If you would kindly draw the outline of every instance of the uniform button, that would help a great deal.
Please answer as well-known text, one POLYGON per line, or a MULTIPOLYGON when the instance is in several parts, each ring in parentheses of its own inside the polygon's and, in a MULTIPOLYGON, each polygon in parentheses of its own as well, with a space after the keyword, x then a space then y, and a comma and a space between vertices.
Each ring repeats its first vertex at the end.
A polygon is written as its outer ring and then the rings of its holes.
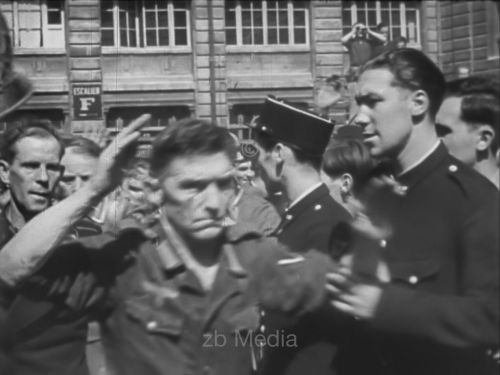
POLYGON ((263 333, 264 333, 266 329, 265 325, 261 325, 259 328, 260 332, 263 333))
POLYGON ((288 213, 285 217, 286 220, 292 220, 293 216, 289 214, 288 213))
POLYGON ((318 204, 314 206, 314 210, 317 210, 315 211, 321 210, 322 206, 319 204, 318 204))
POLYGON ((410 276, 408 280, 410 284, 414 285, 418 283, 418 277, 414 275, 410 276))
POLYGON ((267 132, 267 127, 266 126, 262 126, 261 129, 261 130, 265 132, 266 130, 267 132))
POLYGON ((458 168, 457 166, 452 164, 452 165, 449 166, 448 170, 451 172, 455 172, 459 169, 458 168))
POLYGON ((152 321, 148 322, 146 327, 147 327, 148 330, 153 330, 157 328, 158 327, 158 323, 155 321, 152 321))
POLYGON ((379 245, 381 248, 386 248, 387 244, 387 241, 385 239, 381 239, 383 240, 380 240, 379 245))
POLYGON ((264 310, 261 310, 260 313, 261 317, 264 317, 266 314, 264 310))

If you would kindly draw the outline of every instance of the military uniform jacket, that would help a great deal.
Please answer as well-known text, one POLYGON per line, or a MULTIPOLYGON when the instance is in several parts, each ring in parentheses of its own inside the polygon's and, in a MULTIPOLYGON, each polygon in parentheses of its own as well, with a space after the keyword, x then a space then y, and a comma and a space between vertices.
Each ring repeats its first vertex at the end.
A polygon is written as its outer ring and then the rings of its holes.
POLYGON ((400 194, 382 193, 373 197, 372 204, 375 212, 382 213, 392 226, 392 236, 381 242, 381 252, 389 267, 391 282, 385 286, 373 320, 369 323, 359 323, 358 331, 349 344, 342 346, 337 359, 340 374, 353 374, 462 375, 498 374, 498 368, 491 358, 485 355, 489 347, 497 345, 499 332, 499 210, 498 191, 489 181, 448 154, 441 143, 436 150, 420 164, 398 178, 401 185, 400 194))
MULTIPOLYGON (((332 363, 335 347, 329 335, 333 328, 325 329, 325 319, 330 323, 335 319, 334 315, 325 317, 320 310, 302 317, 299 321, 291 321, 281 314, 270 310, 263 320, 269 334, 282 329, 289 334, 297 335, 298 348, 270 348, 264 353, 264 357, 261 367, 261 373, 268 375, 289 374, 305 374, 311 371, 316 375, 333 374, 332 363)), ((331 238, 333 230, 341 223, 345 224, 351 220, 350 214, 330 196, 328 188, 322 184, 286 211, 281 225, 277 232, 278 240, 294 252, 303 253, 313 248, 325 253, 330 253, 331 238)))

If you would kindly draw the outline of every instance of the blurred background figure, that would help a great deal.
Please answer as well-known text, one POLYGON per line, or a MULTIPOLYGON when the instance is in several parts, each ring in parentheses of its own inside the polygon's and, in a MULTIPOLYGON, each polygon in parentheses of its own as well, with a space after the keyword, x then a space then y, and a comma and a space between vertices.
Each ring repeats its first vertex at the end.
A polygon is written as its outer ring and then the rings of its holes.
POLYGON ((321 177, 323 181, 329 189, 332 197, 345 208, 354 218, 359 208, 358 200, 359 194, 367 181, 371 176, 376 164, 370 154, 368 149, 360 140, 352 139, 343 139, 333 143, 325 152, 321 169, 321 177))
POLYGON ((407 45, 407 39, 403 36, 401 36, 396 39, 395 47, 398 48, 405 48, 407 45))
POLYGON ((237 194, 230 208, 230 217, 226 220, 226 224, 237 224, 237 228, 250 228, 255 230, 265 236, 272 235, 278 227, 281 221, 281 217, 277 210, 272 203, 267 200, 268 194, 265 185, 255 169, 256 158, 258 157, 258 153, 257 149, 252 142, 242 141, 234 134, 230 133, 235 143, 237 150, 235 162, 235 176, 237 183, 237 194))
POLYGON ((497 160, 497 154, 499 146, 498 134, 499 130, 499 81, 491 77, 472 76, 466 78, 458 79, 447 83, 445 98, 437 114, 436 121, 436 128, 439 135, 449 150, 451 154, 470 166, 483 175, 499 188, 499 168, 497 160))
POLYGON ((0 211, 6 206, 10 199, 10 193, 8 188, 0 179, 0 211))
POLYGON ((386 39, 375 44, 373 48, 372 58, 377 56, 383 53, 391 50, 395 48, 396 47, 396 43, 390 39, 389 26, 383 23, 379 23, 377 26, 377 33, 385 38, 386 39))
POLYGON ((323 84, 320 88, 316 100, 316 106, 318 111, 321 115, 328 116, 329 113, 332 107, 344 99, 348 93, 347 90, 347 85, 344 79, 339 76, 334 74, 326 79, 323 84))

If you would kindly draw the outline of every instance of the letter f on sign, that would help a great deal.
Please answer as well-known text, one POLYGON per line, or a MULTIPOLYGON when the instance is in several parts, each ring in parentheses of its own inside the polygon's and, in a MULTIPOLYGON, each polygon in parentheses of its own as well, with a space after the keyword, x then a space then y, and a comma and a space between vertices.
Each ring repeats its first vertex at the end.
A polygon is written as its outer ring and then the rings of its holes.
POLYGON ((79 98, 81 103, 81 110, 84 111, 88 111, 90 106, 95 102, 95 98, 91 97, 81 97, 83 98, 79 98))

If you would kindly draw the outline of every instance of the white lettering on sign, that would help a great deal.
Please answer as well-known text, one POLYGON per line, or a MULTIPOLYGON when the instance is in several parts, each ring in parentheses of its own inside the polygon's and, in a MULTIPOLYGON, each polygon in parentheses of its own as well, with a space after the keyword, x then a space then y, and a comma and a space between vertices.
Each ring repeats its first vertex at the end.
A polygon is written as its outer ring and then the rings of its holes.
POLYGON ((100 93, 100 87, 74 87, 73 90, 73 94, 76 95, 99 95, 100 93))
POLYGON ((93 97, 80 97, 82 98, 77 98, 80 100, 81 108, 82 111, 88 111, 90 106, 94 103, 96 99, 93 97))

